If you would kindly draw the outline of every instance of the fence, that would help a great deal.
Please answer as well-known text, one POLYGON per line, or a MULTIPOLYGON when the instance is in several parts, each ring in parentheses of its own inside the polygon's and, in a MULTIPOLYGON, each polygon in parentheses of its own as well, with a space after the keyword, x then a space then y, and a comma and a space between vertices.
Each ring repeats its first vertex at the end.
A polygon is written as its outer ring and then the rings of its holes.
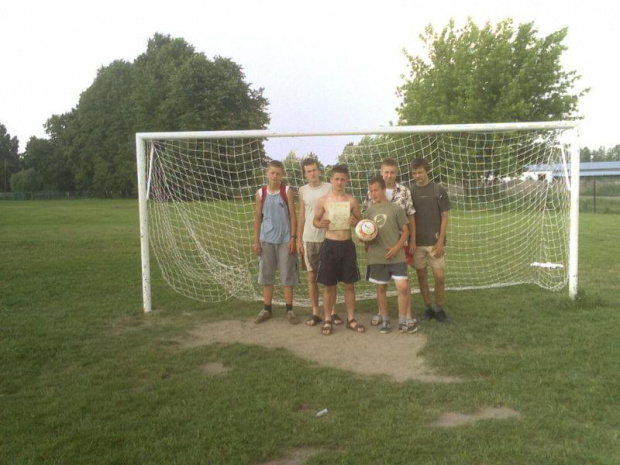
POLYGON ((121 191, 42 191, 38 192, 0 192, 0 200, 10 201, 47 200, 64 200, 87 199, 117 199, 132 198, 137 199, 137 194, 121 191))

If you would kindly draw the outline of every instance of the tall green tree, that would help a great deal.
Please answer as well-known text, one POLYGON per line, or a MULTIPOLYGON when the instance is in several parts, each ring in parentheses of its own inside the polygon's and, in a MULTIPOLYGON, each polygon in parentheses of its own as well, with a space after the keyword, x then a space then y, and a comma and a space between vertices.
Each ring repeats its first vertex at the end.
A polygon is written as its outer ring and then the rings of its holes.
MULTIPOLYGON (((566 48, 563 42, 568 32, 565 28, 540 38, 533 22, 515 25, 509 18, 494 25, 487 23, 481 28, 470 19, 460 30, 452 21, 438 33, 430 25, 420 37, 427 51, 427 57, 407 55, 411 73, 398 91, 402 101, 398 111, 400 125, 455 124, 568 120, 578 118, 579 98, 590 89, 574 90, 580 75, 562 68, 561 57, 566 48)), ((485 135, 463 137, 455 148, 462 154, 461 162, 483 166, 483 171, 499 176, 514 176, 524 169, 526 163, 544 162, 542 146, 539 155, 526 161, 515 148, 502 142, 502 135, 485 135)), ((467 177, 461 166, 445 166, 458 176, 467 177)), ((440 146, 433 146, 444 166, 450 164, 452 160, 442 156, 440 146)), ((468 182, 477 182, 477 179, 462 179, 468 182)))
POLYGON ((22 158, 24 170, 32 170, 37 174, 38 178, 29 173, 27 179, 37 179, 41 180, 38 184, 34 182, 28 182, 28 186, 39 186, 39 190, 50 190, 71 191, 75 190, 74 178, 73 173, 69 167, 67 159, 57 147, 52 139, 47 139, 32 137, 27 144, 22 158))
POLYGON ((533 23, 519 24, 516 28, 509 18, 494 26, 487 22, 481 29, 470 19, 460 30, 452 20, 439 34, 429 25, 420 37, 427 51, 427 57, 406 55, 410 68, 409 79, 397 90, 402 102, 398 110, 400 124, 451 124, 542 121, 577 118, 579 98, 589 90, 578 91, 574 89, 580 77, 575 71, 566 71, 561 64, 562 53, 567 49, 563 43, 567 33, 566 27, 545 37, 538 37, 538 32, 533 23))
MULTIPOLYGON (((246 81, 241 67, 228 58, 217 57, 212 61, 182 39, 156 33, 149 41, 146 52, 131 63, 119 60, 99 69, 94 83, 81 94, 78 105, 69 113, 51 116, 46 127, 54 146, 65 157, 74 176, 76 188, 130 193, 136 189, 135 132, 196 130, 264 129, 268 123, 267 100, 262 96, 263 89, 254 90, 246 81)), ((213 152, 209 167, 205 165, 197 175, 202 181, 208 182, 210 177, 216 177, 229 168, 230 154, 225 147, 213 152)))
POLYGON ((11 137, 4 125, 0 123, 0 190, 7 192, 11 190, 10 180, 13 173, 20 171, 20 163, 18 151, 19 149, 19 143, 17 137, 11 137))

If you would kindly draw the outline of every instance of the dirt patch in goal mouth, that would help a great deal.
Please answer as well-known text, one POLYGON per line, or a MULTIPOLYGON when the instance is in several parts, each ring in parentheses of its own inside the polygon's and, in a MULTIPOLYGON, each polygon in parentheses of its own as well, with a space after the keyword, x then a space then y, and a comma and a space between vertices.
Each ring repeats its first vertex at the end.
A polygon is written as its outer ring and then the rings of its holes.
POLYGON ((377 328, 366 324, 366 333, 355 333, 342 325, 334 326, 334 333, 329 336, 323 336, 320 331, 320 324, 314 327, 309 327, 304 324, 292 325, 284 318, 273 318, 261 324, 256 324, 250 320, 225 321, 201 325, 190 332, 190 339, 183 342, 186 347, 195 347, 217 343, 239 343, 270 348, 285 348, 301 359, 312 361, 322 366, 327 366, 363 375, 384 375, 396 382, 411 380, 434 383, 461 382, 459 378, 439 375, 431 369, 419 354, 426 344, 428 338, 422 334, 403 334, 394 329, 390 334, 380 334, 377 328))

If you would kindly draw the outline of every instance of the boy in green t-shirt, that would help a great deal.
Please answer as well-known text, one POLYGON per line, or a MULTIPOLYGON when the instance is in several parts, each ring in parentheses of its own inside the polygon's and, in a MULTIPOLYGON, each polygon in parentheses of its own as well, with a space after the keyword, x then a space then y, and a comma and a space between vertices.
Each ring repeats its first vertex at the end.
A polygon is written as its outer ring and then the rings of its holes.
POLYGON ((398 293, 399 332, 413 333, 418 330, 418 321, 412 317, 411 308, 411 292, 405 255, 403 248, 409 237, 409 221, 403 209, 398 205, 388 201, 386 195, 386 182, 380 175, 369 181, 369 193, 373 203, 365 212, 364 217, 372 220, 379 226, 379 232, 375 239, 365 244, 368 255, 367 280, 377 285, 377 296, 379 311, 381 318, 380 333, 385 334, 390 332, 391 328, 387 305, 387 285, 392 278, 395 282, 398 293))

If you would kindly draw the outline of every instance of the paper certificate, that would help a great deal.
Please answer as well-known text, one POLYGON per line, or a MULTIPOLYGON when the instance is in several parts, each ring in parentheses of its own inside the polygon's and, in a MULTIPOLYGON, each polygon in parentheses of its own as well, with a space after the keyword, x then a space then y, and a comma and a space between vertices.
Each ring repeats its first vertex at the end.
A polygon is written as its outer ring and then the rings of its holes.
POLYGON ((328 214, 328 218, 330 222, 328 230, 349 230, 351 226, 349 222, 351 214, 349 209, 351 209, 350 202, 332 202, 327 205, 328 214))

